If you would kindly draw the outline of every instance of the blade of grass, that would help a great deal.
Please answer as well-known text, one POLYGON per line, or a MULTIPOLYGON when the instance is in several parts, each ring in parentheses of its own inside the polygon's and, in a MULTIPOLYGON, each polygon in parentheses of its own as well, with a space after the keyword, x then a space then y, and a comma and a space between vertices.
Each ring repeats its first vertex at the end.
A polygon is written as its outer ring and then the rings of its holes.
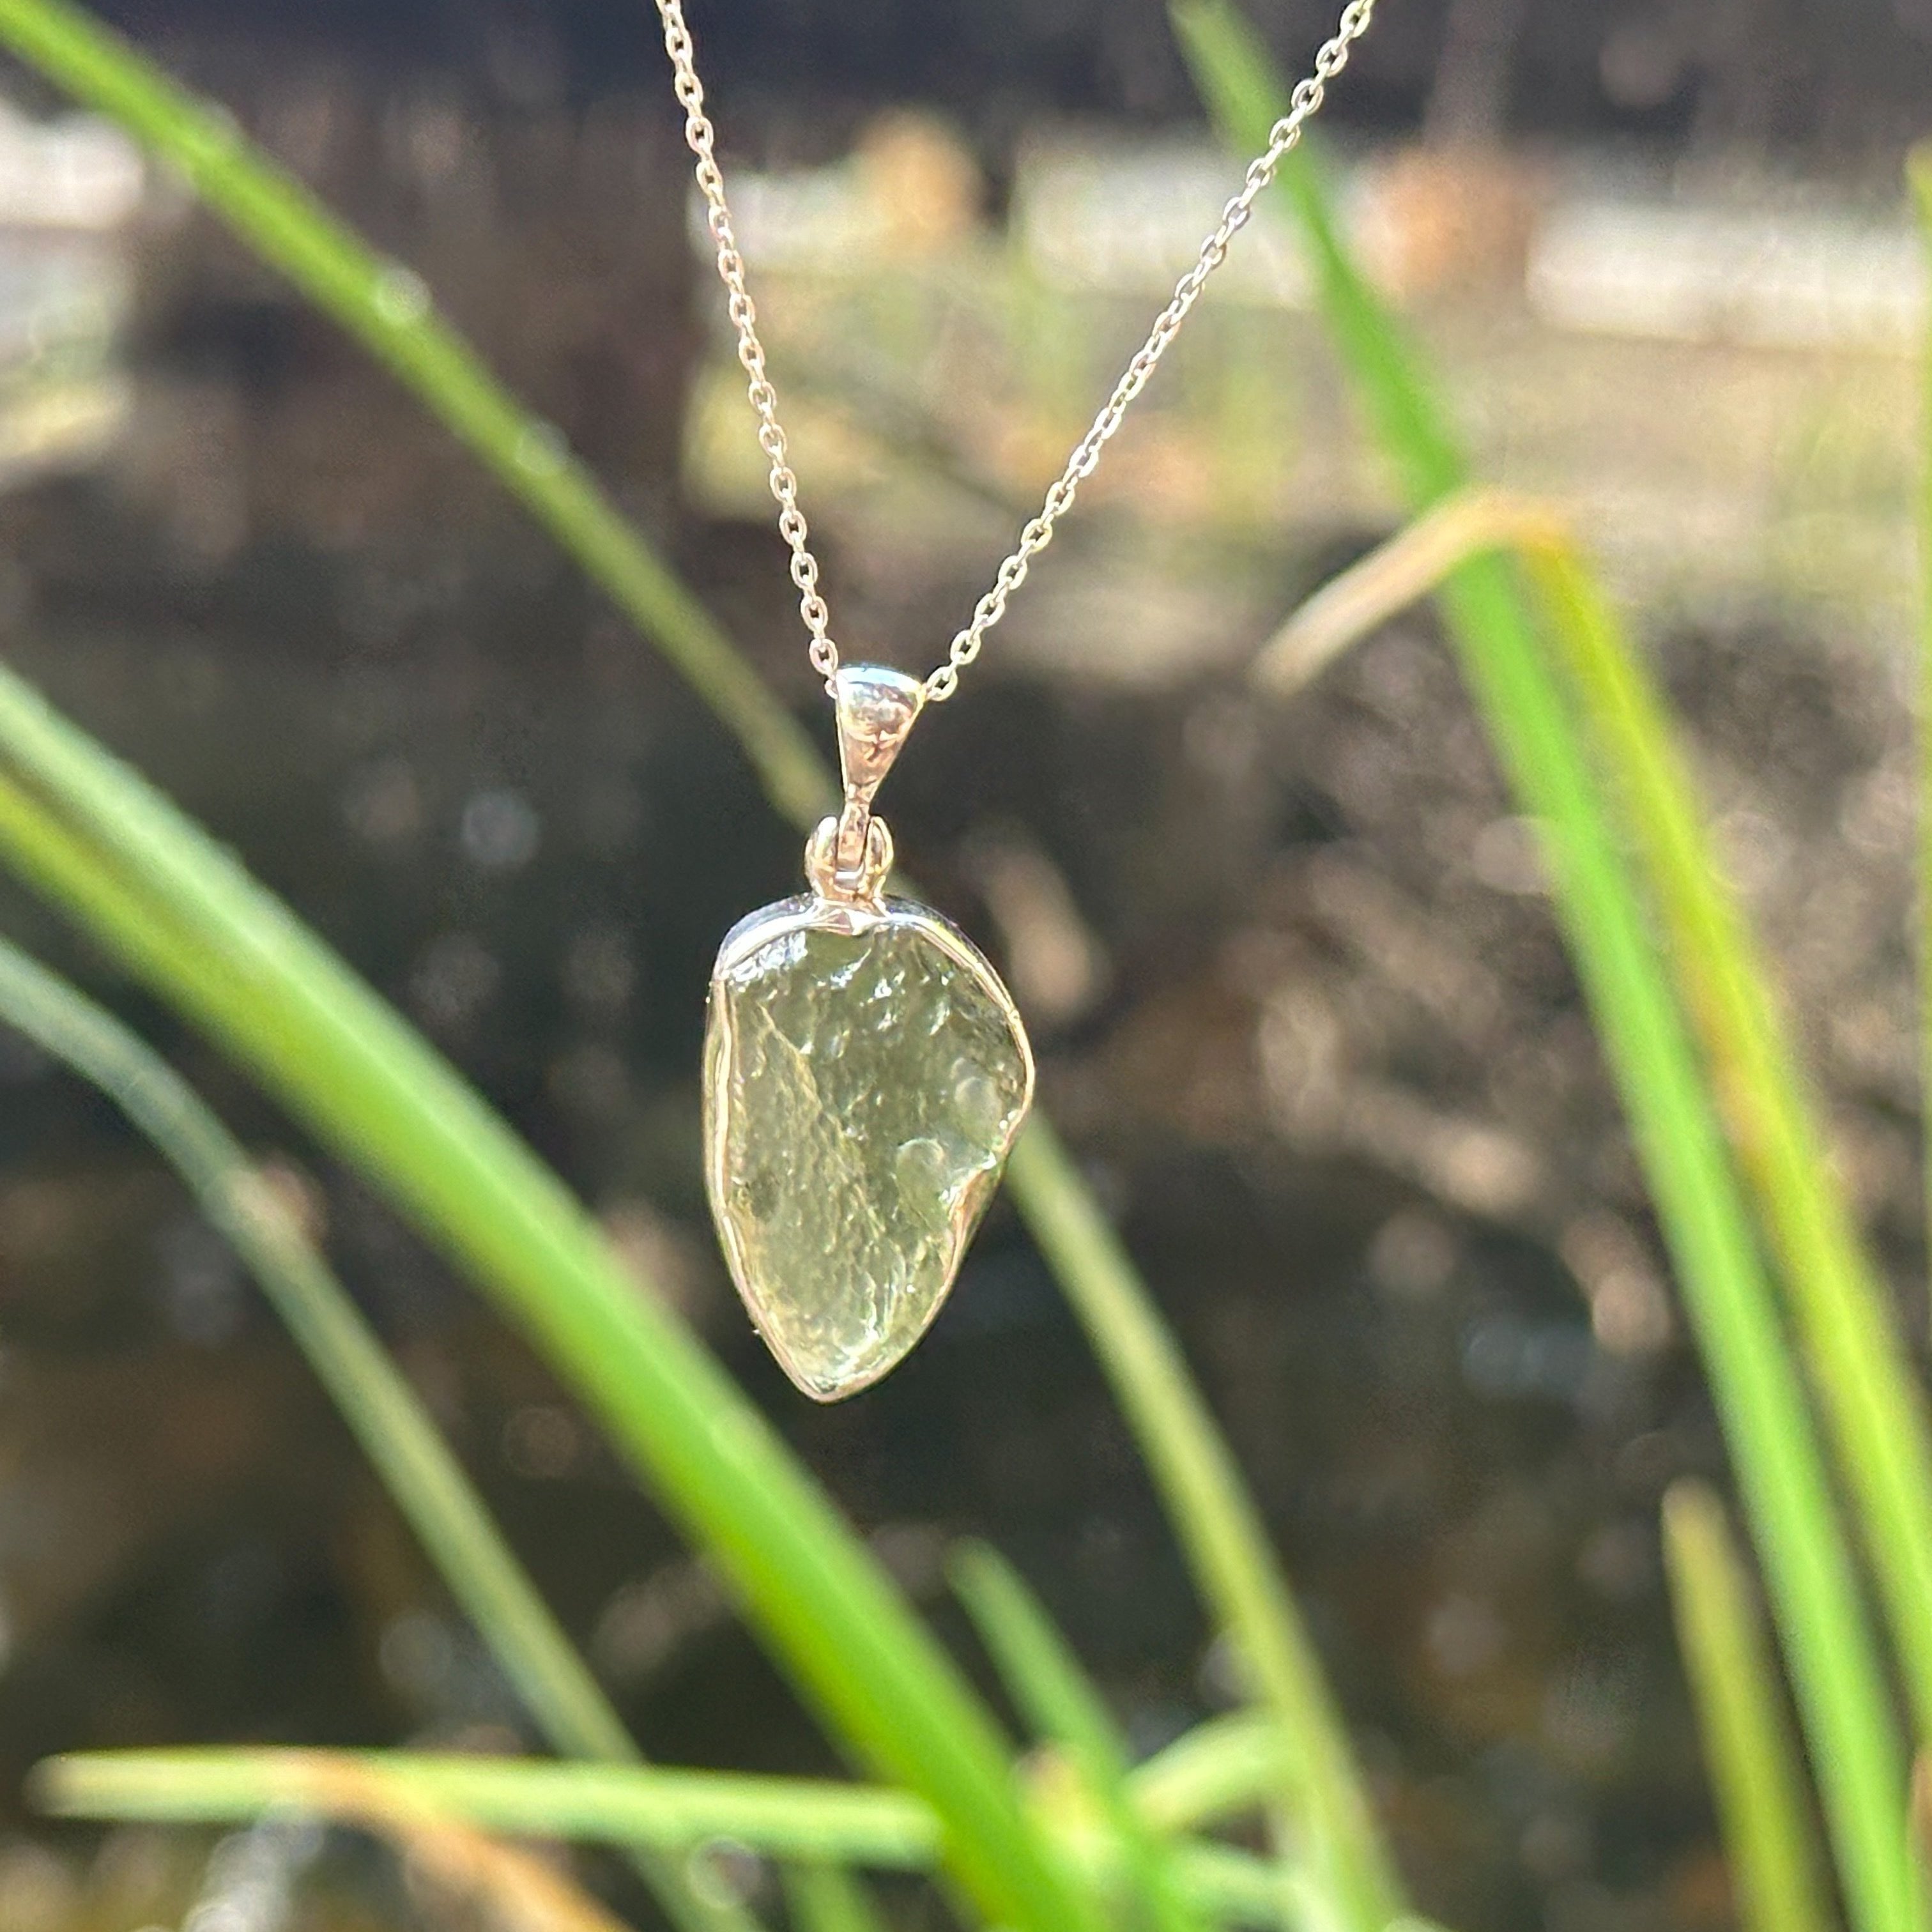
POLYGON ((1009 1174, 1035 1239, 1078 1310, 1167 1500, 1169 1516, 1201 1587, 1234 1639, 1251 1691, 1265 1703, 1278 1737, 1292 1742, 1275 1760, 1292 1816, 1311 1837, 1310 1858, 1354 1924, 1384 1926, 1400 1911, 1400 1889, 1322 1666, 1233 1460, 1126 1252, 1047 1121, 1036 1118, 1016 1150, 1009 1174))
MULTIPOLYGON (((1810 1417, 1705 1080, 1621 850, 1621 832, 1509 565, 1482 557, 1460 566, 1443 586, 1442 604, 1474 698, 1512 790, 1543 830, 1561 916, 1642 1160, 1733 1452, 1775 1602, 1854 1920, 1864 1928, 1917 1924, 1919 1904, 1904 1854, 1904 1754, 1810 1417)), ((1306 235, 1330 334, 1413 502, 1424 508, 1461 486, 1466 467, 1420 366, 1342 246, 1316 162, 1305 145, 1285 165, 1278 185, 1306 235)), ((1198 86, 1231 146, 1252 152, 1286 103, 1279 79, 1250 28, 1220 0, 1177 6, 1174 16, 1198 86)))
POLYGON ((1696 1706, 1706 1757, 1739 1890, 1741 1920, 1746 1932, 1823 1932, 1831 1924, 1797 1750, 1776 1699, 1777 1674, 1741 1559, 1731 1543, 1721 1503, 1707 1485, 1681 1481, 1665 1495, 1663 1508, 1665 1551, 1679 1645, 1696 1706))
POLYGON ((1864 1246, 1756 946, 1708 842, 1665 706, 1624 638, 1613 611, 1572 546, 1556 543, 1532 549, 1529 563, 1618 790, 1651 877, 1687 1008, 1702 1031, 1717 1097, 1783 1269, 1782 1277, 1884 1603, 1919 1738, 1932 1738, 1932 1428, 1886 1290, 1864 1246))
POLYGON ((1128 1756, 1109 1712, 1050 1619, 1011 1565, 989 1545, 968 1543, 953 1551, 948 1568, 954 1592, 969 1613, 1014 1702, 1040 1738, 1061 1748, 1097 1806, 1103 1822, 1118 1841, 1148 1919, 1165 1932, 1197 1932, 1200 1922, 1176 1884, 1167 1845, 1149 1826, 1130 1795, 1128 1756))
POLYGON ((350 1794, 361 1808, 432 1805, 446 1815, 504 1835, 649 1845, 666 1854, 682 1854, 724 1840, 775 1858, 919 1871, 932 1869, 941 1855, 943 1831, 932 1808, 910 1792, 836 1783, 649 1766, 558 1763, 466 1755, 212 1748, 80 1754, 46 1760, 32 1773, 29 1796, 52 1816, 178 1823, 241 1820, 291 1808, 336 1816, 350 1794))
MULTIPOLYGON (((1218 1924, 1257 1928, 1280 1928, 1280 1932, 1337 1932, 1341 1924, 1330 1895, 1303 1873, 1282 1862, 1271 1862, 1212 1841, 1180 1841, 1174 1848, 1174 1865, 1192 1900, 1218 1924)), ((1420 1922, 1405 1916, 1390 1922, 1390 1932, 1419 1932, 1420 1922)))
POLYGON ((0 41, 59 86, 112 120, 165 161, 256 251, 394 371, 484 460, 507 489, 552 530, 716 712, 736 720, 736 732, 774 806, 790 818, 812 824, 835 798, 806 733, 766 690, 698 599, 643 542, 550 426, 530 416, 502 391, 460 337, 437 316, 423 280, 405 265, 380 256, 331 220, 302 186, 254 150, 230 115, 198 100, 83 10, 63 0, 0 0, 0 41))
POLYGON ((788 1918, 792 1932, 886 1932, 862 1883, 849 1872, 834 1864, 794 1864, 787 1867, 784 1881, 788 1918))
POLYGON ((1135 1804, 1153 1826, 1167 1833, 1188 1830, 1255 1809, 1268 1802, 1279 1789, 1288 1749, 1271 1713, 1250 1708, 1202 1722, 1134 1768, 1130 1780, 1135 1804))
MULTIPOLYGON (((406 1520, 550 1743, 563 1753, 620 1762, 638 1761, 635 1743, 512 1552, 428 1414, 303 1230, 283 1195, 184 1080, 118 1020, 38 963, 0 939, 0 1019, 107 1094, 178 1172, 213 1226, 229 1240, 298 1343, 406 1520)), ((646 1856, 640 1869, 680 1932, 747 1932, 754 1922, 741 1909, 712 1900, 691 1886, 681 1866, 646 1856)))
MULTIPOLYGON (((724 1840, 787 1862, 921 1873, 933 1870, 943 1855, 943 1828, 931 1808, 910 1792, 830 1782, 710 1772, 399 1753, 202 1748, 69 1754, 44 1761, 32 1772, 29 1794, 41 1809, 63 1817, 174 1823, 240 1822, 289 1808, 366 1818, 379 1810, 408 1816, 430 1807, 439 1815, 502 1834, 653 1846, 666 1853, 687 1853, 724 1840)), ((1331 1932, 1334 1922, 1319 1895, 1301 1879, 1233 1848, 1181 1840, 1172 1847, 1175 1867, 1189 1898, 1208 1918, 1309 1932, 1331 1932)), ((1088 1831, 1065 1839, 1069 1858, 1106 1875, 1120 1866, 1120 1848, 1088 1831)))
MULTIPOLYGON (((122 124, 182 172, 212 208, 378 356, 473 449, 677 667, 741 742, 776 807, 801 827, 813 824, 836 793, 807 739, 700 607, 616 513, 586 472, 496 387, 464 345, 431 311, 426 290, 406 268, 376 258, 284 175, 248 150, 226 117, 196 102, 118 38, 61 0, 0 0, 0 38, 53 80, 122 124)), ((1012 1161, 1010 1185, 1108 1370, 1150 1457, 1202 1588, 1289 1732, 1310 1747, 1290 1782, 1361 1925, 1378 1928, 1400 1905, 1399 1888, 1289 1595, 1223 1442, 1141 1282, 1046 1122, 1036 1115, 1012 1161)))
POLYGON ((1407 602, 1427 594, 1471 556, 1498 548, 1514 550, 1527 566, 1612 791, 1622 803, 1669 941, 1665 952, 1712 1070, 1712 1086, 1764 1226, 1784 1263, 1789 1297, 1874 1558, 1921 1735, 1932 1735, 1932 1440, 1922 1396, 1873 1264, 1859 1240, 1750 926, 1723 875, 1668 710, 1561 518, 1548 508, 1502 492, 1475 490, 1450 498, 1312 598, 1264 653, 1256 674, 1279 688, 1407 602))

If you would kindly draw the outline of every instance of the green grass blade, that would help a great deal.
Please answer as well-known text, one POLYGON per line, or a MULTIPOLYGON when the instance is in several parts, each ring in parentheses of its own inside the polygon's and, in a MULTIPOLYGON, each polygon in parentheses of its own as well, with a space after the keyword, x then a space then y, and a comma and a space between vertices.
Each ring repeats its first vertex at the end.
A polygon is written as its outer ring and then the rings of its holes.
MULTIPOLYGON (((835 794, 806 736, 735 652, 701 607, 625 524, 585 472, 499 390, 458 338, 435 317, 410 272, 373 255, 279 171, 248 149, 225 116, 196 102, 112 34, 61 0, 0 0, 0 40, 178 167, 212 207, 382 359, 478 454, 687 676, 746 750, 775 805, 796 824, 810 825, 835 794)), ((1226 1448, 1172 1344, 1144 1345, 1160 1327, 1144 1287, 1114 1244, 1084 1234, 1105 1225, 1072 1166, 1037 1118, 1013 1160, 1010 1184, 1018 1205, 1041 1237, 1142 1436, 1203 1592, 1286 1724, 1312 1738, 1315 1774, 1295 1782, 1366 1924, 1380 1924, 1396 1906, 1399 1893, 1337 1724, 1320 1715, 1327 1706, 1311 1649, 1226 1448)))
POLYGON ((790 1865, 785 1871, 785 1893, 791 1932, 886 1932, 886 1928, 860 1881, 839 1866, 821 1864, 790 1865))
POLYGON ((1688 1482, 1674 1485, 1663 1502, 1665 1550, 1679 1644, 1700 1717, 1701 1732, 1738 1891, 1744 1932, 1823 1932, 1832 1924, 1797 1750, 1778 1702, 1778 1677, 1741 1560, 1730 1538, 1721 1503, 1708 1486, 1688 1482))
POLYGON ((984 1544, 967 1544, 954 1551, 949 1568, 955 1592, 967 1609, 1013 1701, 1039 1737, 1064 1750, 1120 1847, 1146 1922, 1166 1932, 1199 1932, 1200 1922, 1175 1882, 1168 1848, 1148 1826, 1130 1794, 1128 1755, 1110 1713, 1051 1620, 1018 1574, 998 1552, 984 1544))
POLYGON ((1292 1810, 1312 1835, 1315 1860, 1354 1924, 1383 1926, 1401 1910, 1401 1892, 1346 1735, 1315 1652, 1231 1455, 1117 1234, 1074 1172, 1071 1160, 1048 1122, 1036 1120, 1016 1150, 1009 1174, 1035 1239, 1078 1312, 1168 1503, 1170 1517, 1206 1596, 1217 1606, 1250 1684, 1292 1749, 1277 1761, 1292 1810))
POLYGON ((1520 554, 1533 580, 1611 793, 1620 802, 1664 926, 1669 965, 1704 1046, 1712 1092, 1789 1283, 1788 1294, 1877 1570, 1922 1735, 1932 1735, 1932 1444, 1922 1394, 1875 1269, 1858 1236, 1750 925, 1724 878, 1669 710, 1562 520, 1547 508, 1503 493, 1475 490, 1450 498, 1326 587, 1298 613, 1269 652, 1275 673, 1292 676, 1412 600, 1428 594, 1463 560, 1501 548, 1520 554))
MULTIPOLYGON (((1308 136, 1286 158, 1276 178, 1278 193, 1291 203, 1317 276, 1323 316, 1343 356, 1377 447, 1394 466, 1407 496, 1418 504, 1449 493, 1467 480, 1468 464, 1431 392, 1421 358, 1353 262, 1336 224, 1317 142, 1308 136)), ((1226 144, 1245 154, 1260 152, 1288 103, 1282 76, 1258 38, 1226 0, 1171 0, 1170 16, 1197 88, 1226 144)))
MULTIPOLYGON (((72 1754, 44 1761, 33 1772, 30 1794, 41 1809, 64 1817, 172 1823, 242 1822, 279 1810, 308 1809, 329 1816, 419 1815, 424 1808, 499 1834, 653 1846, 666 1853, 687 1853, 722 1840, 792 1864, 924 1873, 935 1868, 943 1853, 943 1828, 931 1808, 911 1793, 857 1785, 712 1772, 398 1753, 205 1748, 72 1754)), ((1176 1872, 1197 1910, 1216 1922, 1334 1932, 1334 1923, 1319 1894, 1296 1875, 1230 1847, 1180 1840, 1172 1848, 1176 1872)), ((1088 1833, 1066 1842, 1068 1857, 1106 1876, 1120 1865, 1120 1849, 1088 1833)))
POLYGON ((650 1846, 674 1854, 726 1839, 776 1858, 926 1871, 939 1862, 944 1834, 933 1810, 912 1794, 880 1788, 728 1773, 422 1754, 194 1748, 76 1754, 46 1760, 34 1772, 30 1794, 40 1808, 56 1816, 176 1822, 238 1821, 286 1808, 338 1811, 351 1798, 379 1804, 386 1796, 427 1802, 470 1824, 495 1833, 650 1846))
POLYGON ((1623 799, 1664 925, 1687 1010, 1698 1020, 1732 1142, 1784 1268, 1783 1278, 1885 1603, 1920 1738, 1932 1738, 1932 1430, 1886 1290, 1861 1240, 1751 932, 1713 852, 1666 706, 1627 640, 1612 608, 1571 547, 1539 549, 1531 562, 1606 767, 1623 799))
MULTIPOLYGON (((1868 1930, 1918 1923, 1918 1902, 1904 1856, 1904 1755, 1892 1718, 1882 1672, 1811 1424, 1706 1084, 1622 855, 1618 825, 1510 565, 1492 557, 1464 565, 1444 587, 1442 604, 1474 698, 1513 790, 1542 829, 1570 949, 1617 1079, 1729 1436, 1790 1656, 1844 1880, 1857 1924, 1868 1930)), ((1305 148, 1285 164, 1280 183, 1307 236, 1331 336, 1417 508, 1459 484, 1465 466, 1417 360, 1348 256, 1305 148)), ((1174 15, 1198 85, 1232 146, 1245 152, 1258 147, 1283 99, 1264 53, 1239 16, 1217 0, 1199 0, 1174 15)))
POLYGON ((616 1715, 506 1547, 460 1467, 340 1282, 308 1240, 279 1191, 187 1082, 118 1020, 9 943, 0 939, 0 1020, 106 1093, 183 1178, 212 1225, 230 1241, 300 1346, 462 1604, 486 1633, 501 1634, 496 1648, 511 1682, 530 1709, 584 1756, 632 1756, 635 1749, 616 1715))
POLYGON ((505 394, 458 334, 437 317, 422 280, 405 266, 379 256, 327 216, 302 186, 252 149, 230 116, 197 100, 84 10, 62 0, 0 0, 0 40, 48 78, 118 124, 164 160, 259 253, 384 362, 481 457, 508 490, 556 533, 716 712, 737 720, 737 734, 772 802, 793 819, 814 819, 832 796, 807 734, 766 690, 698 598, 644 544, 550 426, 532 418, 505 394))
MULTIPOLYGON (((640 1756, 623 1724, 507 1546, 452 1454, 341 1286, 304 1235, 286 1204, 212 1111, 174 1070, 112 1016, 14 946, 0 940, 0 1019, 104 1091, 175 1167, 212 1224, 228 1239, 297 1342, 400 1508, 549 1742, 560 1751, 632 1762, 640 1756)), ((740 1908, 710 1900, 688 1884, 681 1866, 646 1856, 640 1868, 680 1932, 745 1932, 754 1922, 740 1908)))
MULTIPOLYGON (((1181 1882, 1197 1908, 1220 1925, 1257 1928, 1278 1928, 1278 1932, 1337 1932, 1341 1924, 1330 1899, 1304 1874, 1282 1863, 1268 1862, 1214 1841, 1192 1840, 1174 1846, 1174 1865, 1181 1882)), ((1391 1932, 1418 1924, 1406 1916, 1391 1922, 1391 1932)))
POLYGON ((1202 1722, 1134 1768, 1130 1780, 1136 1805, 1156 1828, 1169 1832, 1190 1830, 1266 1805, 1279 1791, 1291 1752, 1270 1711, 1247 1708, 1202 1722))

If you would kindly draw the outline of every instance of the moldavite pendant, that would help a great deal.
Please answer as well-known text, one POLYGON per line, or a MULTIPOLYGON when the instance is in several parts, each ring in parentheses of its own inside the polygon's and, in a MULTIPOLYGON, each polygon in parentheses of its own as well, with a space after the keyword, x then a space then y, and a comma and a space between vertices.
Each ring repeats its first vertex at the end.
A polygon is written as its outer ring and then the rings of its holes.
POLYGON ((706 1175, 712 1209, 733 1278, 758 1329, 797 1386, 822 1402, 854 1394, 888 1372, 921 1337, 944 1303, 1030 1104, 1034 1077, 1030 1047, 1014 1003, 992 966, 960 930, 928 908, 882 896, 892 842, 869 805, 924 701, 920 682, 885 668, 842 667, 834 679, 846 803, 820 825, 806 848, 810 893, 770 904, 740 922, 723 942, 710 985, 704 1074, 706 1175))

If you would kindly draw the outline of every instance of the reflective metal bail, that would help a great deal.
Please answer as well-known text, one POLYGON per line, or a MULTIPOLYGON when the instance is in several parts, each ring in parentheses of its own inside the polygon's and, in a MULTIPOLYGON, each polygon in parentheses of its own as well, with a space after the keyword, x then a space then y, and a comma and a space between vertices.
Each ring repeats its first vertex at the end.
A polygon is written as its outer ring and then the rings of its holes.
POLYGON ((894 856, 890 832, 871 812, 872 800, 892 764, 927 697, 922 682, 887 667, 854 664, 840 667, 832 680, 845 801, 839 814, 822 820, 808 844, 805 868, 813 888, 823 898, 856 904, 875 904, 894 856))

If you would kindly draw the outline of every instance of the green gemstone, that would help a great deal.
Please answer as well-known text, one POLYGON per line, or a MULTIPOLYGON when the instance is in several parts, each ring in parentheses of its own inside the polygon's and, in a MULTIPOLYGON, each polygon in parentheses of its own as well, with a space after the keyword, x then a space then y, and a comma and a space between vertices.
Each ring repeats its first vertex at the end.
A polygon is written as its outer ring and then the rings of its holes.
POLYGON ((734 1280, 760 1330, 795 1382, 818 1400, 834 1400, 878 1380, 914 1346, 938 1312, 993 1191, 1031 1098, 1031 1056, 1010 1000, 991 968, 958 931, 923 908, 891 900, 878 912, 806 898, 781 902, 745 920, 725 941, 712 985, 706 1063, 707 1176, 713 1210, 734 1280))

